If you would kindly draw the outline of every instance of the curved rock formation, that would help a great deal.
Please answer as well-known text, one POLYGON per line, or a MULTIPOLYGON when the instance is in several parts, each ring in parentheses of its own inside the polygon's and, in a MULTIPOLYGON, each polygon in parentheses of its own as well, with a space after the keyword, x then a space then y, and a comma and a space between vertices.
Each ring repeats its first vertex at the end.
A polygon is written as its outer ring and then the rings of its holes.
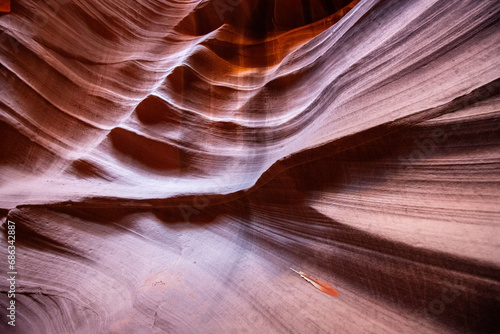
POLYGON ((9 296, 10 282, 0 277, 1 332, 12 333, 493 333, 500 330, 500 5, 499 1, 264 0, 139 1, 23 0, 12 2, 11 13, 0 13, 0 127, 3 135, 0 150, 0 205, 4 235, 0 251, 6 277, 10 224, 15 224, 15 299, 9 296), (323 293, 292 272, 290 266, 336 288, 338 298, 323 293), (15 328, 6 316, 12 299, 16 302, 15 328))

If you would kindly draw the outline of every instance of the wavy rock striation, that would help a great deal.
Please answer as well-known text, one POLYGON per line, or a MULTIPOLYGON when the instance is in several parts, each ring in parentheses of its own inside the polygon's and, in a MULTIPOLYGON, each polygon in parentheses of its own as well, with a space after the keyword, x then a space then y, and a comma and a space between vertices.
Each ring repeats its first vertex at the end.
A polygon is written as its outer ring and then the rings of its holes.
MULTIPOLYGON (((16 224, 16 328, 1 315, 1 332, 18 333, 448 333, 493 333, 500 329, 500 5, 499 1, 435 1, 212 0, 204 1, 144 0, 134 1, 24 0, 12 2, 11 12, 0 14, 0 130, 0 215, 16 224), (295 268, 332 285, 341 295, 335 298, 321 293, 288 269, 295 268)), ((7 311, 9 286, 0 278, 0 309, 7 311)), ((1 262, 7 263, 7 236, 0 243, 1 262)))

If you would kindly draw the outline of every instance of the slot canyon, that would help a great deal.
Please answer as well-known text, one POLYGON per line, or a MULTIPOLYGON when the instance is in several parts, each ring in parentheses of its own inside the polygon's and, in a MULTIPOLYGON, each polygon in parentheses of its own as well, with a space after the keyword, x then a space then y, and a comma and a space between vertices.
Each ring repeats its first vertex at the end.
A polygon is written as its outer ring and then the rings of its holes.
POLYGON ((0 333, 38 334, 283 333, 500 333, 500 0, 103 0, 0 0, 0 225, 0 333))

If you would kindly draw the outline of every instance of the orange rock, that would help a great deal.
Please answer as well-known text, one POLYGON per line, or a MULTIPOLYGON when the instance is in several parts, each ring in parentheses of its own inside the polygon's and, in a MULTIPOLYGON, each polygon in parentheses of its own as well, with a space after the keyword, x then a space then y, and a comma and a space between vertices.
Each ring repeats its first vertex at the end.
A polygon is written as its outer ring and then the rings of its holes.
POLYGON ((11 10, 10 4, 10 0, 0 0, 0 12, 10 12, 11 10))

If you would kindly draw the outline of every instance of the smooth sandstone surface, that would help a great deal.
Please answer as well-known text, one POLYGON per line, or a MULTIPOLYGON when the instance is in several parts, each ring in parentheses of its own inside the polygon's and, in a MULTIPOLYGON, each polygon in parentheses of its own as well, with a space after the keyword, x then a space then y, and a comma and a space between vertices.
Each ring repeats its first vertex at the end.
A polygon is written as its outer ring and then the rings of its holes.
POLYGON ((9 13, 11 9, 10 0, 0 0, 0 12, 9 13))
POLYGON ((0 243, 0 333, 493 333, 500 330, 500 1, 418 0, 413 1, 233 0, 178 1, 168 0, 57 0, 47 1, 21 0, 12 2, 10 13, 0 13, 0 213, 3 236, 0 243), (16 327, 9 326, 7 316, 7 219, 16 223, 16 327), (323 294, 288 268, 292 267, 334 286, 340 297, 323 294))

